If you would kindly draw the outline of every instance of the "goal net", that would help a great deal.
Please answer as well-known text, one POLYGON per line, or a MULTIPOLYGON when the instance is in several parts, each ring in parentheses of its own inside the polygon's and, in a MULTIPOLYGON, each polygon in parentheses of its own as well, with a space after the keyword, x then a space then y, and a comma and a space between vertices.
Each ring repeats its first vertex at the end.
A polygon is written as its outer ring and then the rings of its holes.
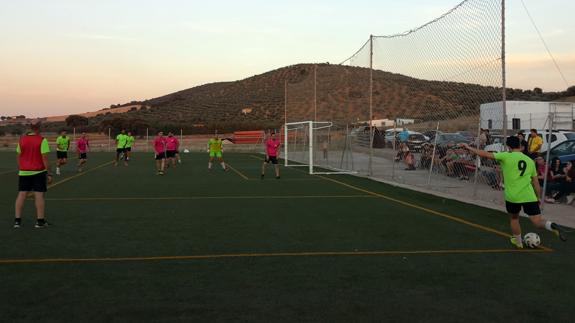
POLYGON ((301 122, 293 122, 285 124, 284 129, 284 161, 286 167, 303 167, 311 174, 346 174, 355 173, 354 169, 353 152, 352 147, 354 143, 350 128, 338 126, 331 122, 303 121, 301 122))

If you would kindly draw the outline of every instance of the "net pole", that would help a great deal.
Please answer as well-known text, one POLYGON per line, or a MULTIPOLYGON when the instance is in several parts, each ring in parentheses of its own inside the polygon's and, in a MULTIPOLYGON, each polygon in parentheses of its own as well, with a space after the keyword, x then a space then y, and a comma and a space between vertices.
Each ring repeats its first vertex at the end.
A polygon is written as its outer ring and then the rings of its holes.
POLYGON ((373 35, 370 35, 370 65, 369 96, 369 117, 370 135, 369 160, 368 171, 370 176, 373 176, 373 169, 372 165, 373 161, 373 142, 374 136, 373 121, 373 35))
POLYGON ((437 122, 436 130, 434 139, 434 143, 432 152, 430 169, 429 171, 427 185, 430 186, 431 184, 431 178, 434 167, 435 157, 437 145, 437 140, 439 129, 439 122, 437 122))
POLYGON ((149 150, 149 128, 146 128, 146 152, 150 151, 149 150))
POLYGON ((506 52, 505 45, 506 47, 505 32, 505 0, 501 0, 501 52, 502 84, 502 102, 503 124, 503 138, 505 142, 507 135, 507 127, 508 129, 507 120, 506 94, 506 52))
POLYGON ((288 79, 284 80, 284 124, 287 125, 287 113, 288 97, 287 84, 287 80, 288 79))
POLYGON ((288 129, 287 124, 284 124, 284 161, 284 165, 287 166, 288 164, 288 129))
POLYGON ((111 150, 111 128, 108 128, 108 152, 112 151, 111 150))
POLYGON ((314 95, 313 99, 314 113, 314 119, 313 121, 317 122, 317 64, 314 64, 314 86, 313 91, 314 95))
MULTIPOLYGON (((545 200, 545 194, 547 186, 548 176, 549 162, 551 147, 551 137, 554 124, 555 113, 551 112, 551 103, 550 105, 549 114, 548 119, 549 117, 549 125, 547 137, 547 148, 545 166, 546 164, 545 170, 543 186, 541 193, 541 195, 540 200, 544 202, 545 200)), ((544 207, 545 203, 541 203, 541 207, 543 211, 544 207)))
POLYGON ((393 136, 392 141, 393 148, 392 159, 392 177, 391 175, 392 180, 395 179, 395 162, 396 164, 395 158, 397 154, 396 153, 397 145, 396 147, 397 129, 397 120, 394 120, 393 136))
POLYGON ((313 172, 313 148, 314 150, 313 143, 313 122, 311 121, 308 122, 309 132, 309 174, 312 174, 313 172))

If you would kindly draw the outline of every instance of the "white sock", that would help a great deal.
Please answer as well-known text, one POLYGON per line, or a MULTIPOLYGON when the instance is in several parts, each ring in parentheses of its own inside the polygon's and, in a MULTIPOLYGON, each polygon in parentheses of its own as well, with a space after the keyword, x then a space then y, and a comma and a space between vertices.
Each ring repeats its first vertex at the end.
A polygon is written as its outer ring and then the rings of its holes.
POLYGON ((208 164, 208 169, 211 169, 212 168, 212 164, 210 161, 208 164))
POLYGON ((554 223, 550 221, 546 221, 545 225, 545 229, 549 231, 554 231, 554 229, 552 229, 552 224, 554 223))
POLYGON ((221 165, 224 170, 226 169, 225 163, 223 162, 221 162, 221 165))

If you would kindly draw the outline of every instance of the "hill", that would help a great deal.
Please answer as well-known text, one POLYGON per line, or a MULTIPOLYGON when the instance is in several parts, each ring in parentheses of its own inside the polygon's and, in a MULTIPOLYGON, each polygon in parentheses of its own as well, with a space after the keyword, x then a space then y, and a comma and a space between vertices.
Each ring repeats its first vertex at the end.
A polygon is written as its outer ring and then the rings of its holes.
MULTIPOLYGON (((287 121, 314 120, 314 73, 317 80, 316 92, 318 120, 352 123, 369 119, 369 69, 358 67, 324 64, 300 64, 282 68, 237 81, 206 84, 144 101, 135 101, 106 110, 89 115, 89 122, 80 126, 86 131, 96 131, 110 128, 130 128, 140 133, 149 127, 153 132, 157 129, 183 129, 187 133, 206 133, 214 130, 227 131, 247 129, 278 128, 284 121, 285 96, 287 83, 287 121)), ((466 117, 475 124, 480 104, 501 100, 501 88, 473 84, 423 80, 377 70, 373 70, 373 107, 374 119, 389 118, 408 118, 422 121, 445 120, 459 120, 466 117)), ((538 88, 531 90, 507 89, 507 100, 554 101, 575 94, 575 87, 571 87, 565 92, 544 92, 538 88)), ((52 128, 65 126, 63 122, 53 123, 52 128)))
MULTIPOLYGON (((197 127, 225 127, 230 126, 234 129, 255 127, 278 126, 284 122, 285 84, 287 80, 287 115, 288 121, 313 119, 313 94, 314 64, 300 64, 279 69, 238 81, 207 84, 169 94, 164 96, 141 102, 147 109, 127 112, 128 117, 151 123, 158 119, 164 124, 172 124, 187 128, 193 125, 197 127)), ((373 96, 374 118, 410 118, 422 120, 447 120, 467 115, 472 116, 478 115, 480 104, 501 100, 501 88, 473 84, 422 80, 378 70, 373 70, 373 96)), ((357 67, 325 64, 317 64, 317 85, 316 91, 318 119, 348 123, 368 119, 369 93, 369 69, 357 67)), ((551 101, 565 97, 567 92, 544 92, 539 88, 531 90, 507 89, 508 100, 532 100, 551 101)))

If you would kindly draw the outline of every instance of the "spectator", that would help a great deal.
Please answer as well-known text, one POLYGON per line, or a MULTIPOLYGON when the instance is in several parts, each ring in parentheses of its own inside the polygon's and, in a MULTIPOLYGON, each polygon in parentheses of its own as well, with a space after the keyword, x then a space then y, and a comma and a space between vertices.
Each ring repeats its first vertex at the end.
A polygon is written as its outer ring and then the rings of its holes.
POLYGON ((400 141, 403 142, 407 142, 409 138, 409 132, 407 128, 404 129, 404 130, 400 132, 398 136, 400 141))
POLYGON ((531 158, 534 158, 538 156, 541 148, 543 144, 543 140, 538 134, 536 129, 531 129, 531 130, 528 142, 528 153, 531 158))
POLYGON ((547 178, 548 180, 552 178, 552 175, 549 168, 547 166, 543 157, 540 156, 535 159, 536 165, 537 174, 539 182, 542 187, 545 179, 545 175, 547 172, 547 178))
POLYGON ((493 143, 493 141, 489 131, 489 129, 484 129, 486 137, 486 145, 494 144, 493 143))
POLYGON ((404 158, 405 163, 407 167, 405 170, 416 170, 415 165, 415 158, 412 152, 408 149, 405 153, 404 158))
POLYGON ((432 145, 428 143, 424 143, 421 152, 420 163, 420 167, 425 169, 429 169, 431 167, 433 155, 433 147, 432 145))
POLYGON ((491 160, 487 159, 482 159, 482 167, 480 173, 485 179, 486 183, 492 188, 497 190, 501 190, 501 173, 500 166, 496 163, 491 160))
POLYGON ((479 143, 480 149, 483 149, 487 144, 487 137, 486 130, 481 128, 479 138, 479 143))
POLYGON ((571 193, 575 193, 575 169, 572 162, 568 162, 565 168, 565 181, 558 183, 557 187, 557 192, 550 198, 546 199, 546 202, 557 203, 565 198, 567 204, 571 204, 575 198, 571 193))
POLYGON ((565 168, 561 167, 561 163, 560 158, 556 157, 552 159, 550 171, 551 177, 551 181, 554 182, 559 182, 565 179, 565 174, 564 169, 565 168))
POLYGON ((517 137, 520 139, 522 152, 526 155, 529 156, 528 146, 528 142, 525 139, 525 134, 521 131, 517 133, 517 137))

